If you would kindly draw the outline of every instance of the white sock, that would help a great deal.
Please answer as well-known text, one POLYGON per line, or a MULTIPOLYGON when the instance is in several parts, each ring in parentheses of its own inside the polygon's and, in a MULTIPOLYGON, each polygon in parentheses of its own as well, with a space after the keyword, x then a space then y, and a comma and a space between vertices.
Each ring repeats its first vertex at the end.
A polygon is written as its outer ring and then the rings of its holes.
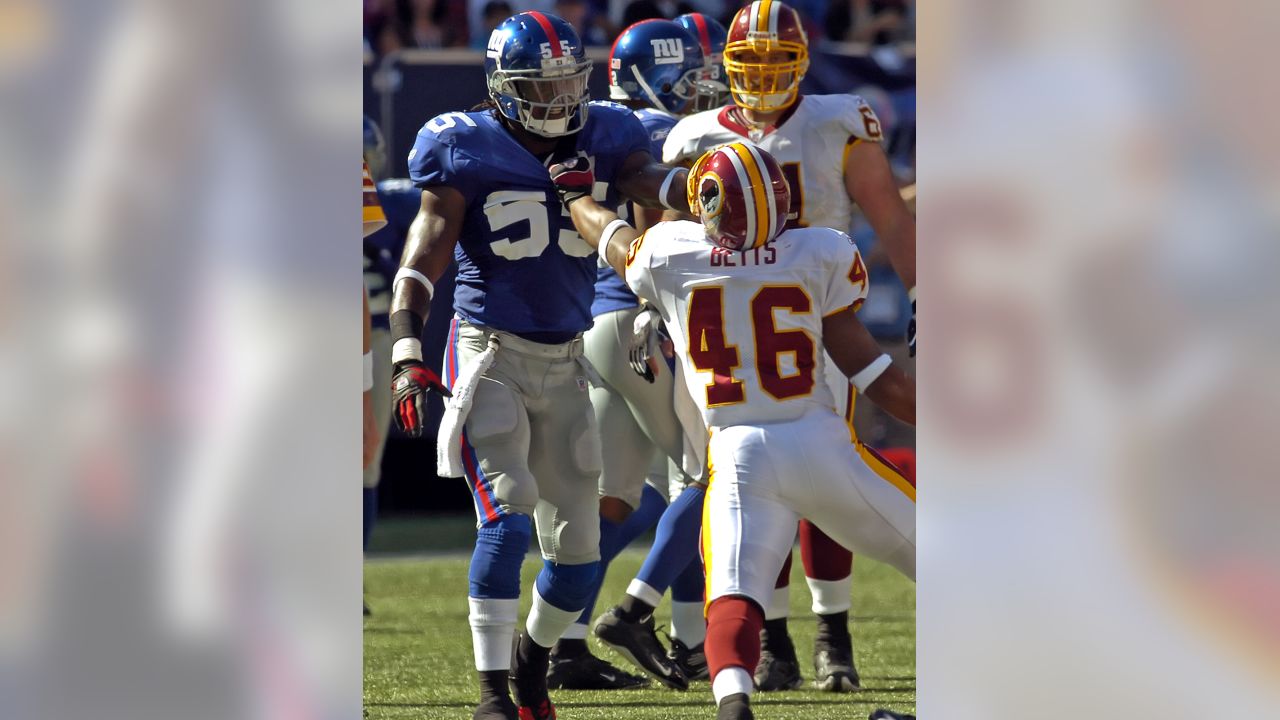
POLYGON ((485 599, 469 597, 470 612, 468 619, 472 630, 473 646, 476 667, 479 671, 502 670, 510 669, 512 644, 517 620, 519 603, 518 599, 485 599))
POLYGON ((780 588, 774 588, 765 616, 766 620, 771 620, 789 617, 790 597, 790 585, 780 588))
POLYGON ((642 581, 638 579, 633 579, 628 586, 626 593, 631 596, 646 603, 655 608, 661 603, 662 595, 658 591, 642 581))
POLYGON ((832 582, 805 577, 812 597, 812 612, 822 615, 848 611, 851 607, 851 599, 852 575, 832 582))
POLYGON ((671 620, 673 636, 692 648, 704 642, 706 633, 706 621, 704 613, 704 603, 700 601, 694 602, 680 602, 672 601, 671 608, 671 620))
POLYGON ((588 633, 588 625, 581 622, 574 622, 561 636, 561 640, 586 640, 588 633))
POLYGON ((752 676, 743 667, 733 666, 721 670, 715 677, 712 684, 713 694, 717 705, 727 696, 739 693, 751 694, 754 688, 752 676))
POLYGON ((553 606, 545 601, 535 587, 532 607, 526 622, 525 628, 532 640, 537 644, 543 647, 552 647, 556 641, 574 622, 581 613, 581 609, 570 611, 560 609, 553 606))

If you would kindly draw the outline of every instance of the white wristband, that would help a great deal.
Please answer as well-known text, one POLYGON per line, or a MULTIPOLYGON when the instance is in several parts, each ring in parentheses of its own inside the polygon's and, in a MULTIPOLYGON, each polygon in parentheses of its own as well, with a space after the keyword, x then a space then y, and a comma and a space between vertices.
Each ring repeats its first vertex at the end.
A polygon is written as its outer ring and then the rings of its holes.
POLYGON ((603 248, 607 248, 609 242, 615 233, 623 228, 630 227, 628 223, 620 219, 615 219, 606 226, 602 233, 600 241, 601 252, 603 248))
POLYGON ((892 361, 888 354, 882 354, 849 379, 860 393, 865 393, 867 387, 880 377, 887 368, 891 365, 892 361))
POLYGON ((363 353, 363 392, 369 392, 374 386, 374 363, 372 351, 363 353))
POLYGON ((395 276, 393 282, 393 288, 400 281, 404 279, 413 279, 419 281, 427 290, 429 299, 433 297, 434 291, 434 286, 424 274, 414 269, 407 267, 400 267, 395 276))
POLYGON ((393 365, 403 361, 410 360, 422 361, 422 347, 421 340, 416 338, 402 338, 395 341, 392 347, 392 354, 391 361, 393 365))
POLYGON ((909 300, 913 303, 916 301, 916 287, 914 286, 907 292, 909 300))
POLYGON ((682 168, 673 168, 666 177, 660 189, 658 198, 661 204, 665 207, 672 210, 678 209, 668 202, 667 197, 668 193, 676 175, 682 168))

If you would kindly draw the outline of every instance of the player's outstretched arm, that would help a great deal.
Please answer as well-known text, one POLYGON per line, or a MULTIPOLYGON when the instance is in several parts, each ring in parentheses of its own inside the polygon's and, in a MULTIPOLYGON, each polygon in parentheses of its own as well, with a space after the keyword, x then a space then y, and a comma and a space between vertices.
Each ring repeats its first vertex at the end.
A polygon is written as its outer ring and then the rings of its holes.
POLYGON ((456 190, 443 186, 430 186, 423 190, 419 212, 409 229, 406 243, 394 284, 390 315, 390 327, 393 339, 392 362, 396 370, 393 380, 393 417, 401 430, 414 437, 421 435, 426 417, 426 394, 435 392, 446 396, 450 394, 434 371, 423 363, 421 336, 429 310, 435 284, 447 269, 459 236, 465 212, 465 198, 456 190))
POLYGON ((629 245, 640 234, 611 210, 596 203, 591 194, 594 183, 594 174, 586 157, 578 156, 550 165, 549 172, 562 202, 569 211, 574 224, 582 238, 600 253, 619 276, 625 278, 625 266, 629 245))
POLYGON ((825 317, 823 321, 823 338, 825 347, 837 366, 865 396, 898 419, 911 425, 915 425, 915 385, 913 379, 893 364, 850 307, 825 317))
POLYGON ((891 263, 908 291, 911 302, 911 318, 906 338, 912 355, 916 353, 916 273, 915 269, 916 247, 916 229, 915 218, 897 186, 887 157, 878 143, 858 142, 850 151, 846 160, 845 182, 848 195, 863 211, 877 236, 883 243, 891 263))
POLYGON ((682 213, 689 213, 687 197, 684 191, 688 170, 684 168, 665 165, 654 160, 648 151, 638 151, 627 157, 615 178, 616 187, 624 196, 640 205, 650 208, 664 208, 682 213))
POLYGON ((899 190, 887 157, 878 143, 858 142, 849 150, 844 175, 847 194, 863 212, 879 240, 883 243, 891 263, 907 289, 916 287, 916 226, 915 219, 899 190))

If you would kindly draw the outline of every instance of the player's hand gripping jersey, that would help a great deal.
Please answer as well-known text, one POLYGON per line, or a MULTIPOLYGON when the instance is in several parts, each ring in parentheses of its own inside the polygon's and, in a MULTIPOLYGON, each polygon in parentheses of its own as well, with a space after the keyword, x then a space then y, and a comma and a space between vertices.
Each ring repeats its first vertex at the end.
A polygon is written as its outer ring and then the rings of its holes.
MULTIPOLYGON (((492 112, 445 113, 429 121, 419 132, 409 159, 410 177, 417 186, 448 185, 462 194, 468 206, 455 255, 458 265, 454 305, 456 314, 465 321, 514 333, 539 342, 564 342, 590 327, 596 260, 594 250, 581 239, 564 210, 548 177, 543 158, 534 157, 501 125, 492 112)), ((621 203, 613 182, 615 174, 631 153, 650 150, 650 140, 630 110, 611 103, 591 102, 583 130, 562 140, 591 159, 596 179, 593 197, 610 208, 621 203)))
MULTIPOLYGON (((593 317, 609 312, 635 307, 639 304, 635 296, 611 268, 606 263, 600 262, 596 281, 595 296, 591 310, 593 317)), ((653 157, 661 157, 663 143, 668 134, 679 118, 672 114, 655 108, 647 108, 634 111, 634 115, 639 121, 650 139, 653 157)), ((617 209, 621 218, 628 219, 628 203, 624 203, 617 209)))
POLYGON ((753 131, 736 105, 708 111, 684 118, 669 132, 663 150, 663 162, 670 164, 692 161, 714 147, 731 142, 746 140, 768 151, 780 164, 791 188, 791 203, 787 228, 817 226, 846 231, 850 228, 852 206, 845 187, 844 170, 848 152, 856 142, 880 142, 882 138, 880 123, 870 106, 860 97, 853 95, 815 95, 800 97, 774 125, 753 131))
POLYGON ((625 278, 635 294, 656 304, 669 327, 679 327, 672 335, 692 395, 710 428, 794 420, 819 407, 836 413, 836 402, 822 378, 828 359, 822 349, 822 318, 844 309, 867 296, 866 271, 856 246, 846 234, 825 228, 792 228, 760 247, 740 252, 711 245, 701 224, 681 221, 660 223, 636 239, 629 254, 625 278))

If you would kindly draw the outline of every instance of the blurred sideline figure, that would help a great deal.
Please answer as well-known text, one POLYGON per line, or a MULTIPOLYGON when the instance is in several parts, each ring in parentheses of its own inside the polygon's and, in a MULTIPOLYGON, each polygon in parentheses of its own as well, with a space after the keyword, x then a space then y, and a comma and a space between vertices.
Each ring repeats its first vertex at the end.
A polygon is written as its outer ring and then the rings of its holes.
POLYGON ((574 157, 549 169, 580 233, 600 251, 638 297, 655 304, 670 329, 688 384, 710 431, 708 452, 709 480, 702 533, 702 553, 707 576, 707 658, 719 720, 754 719, 749 698, 756 686, 751 673, 761 657, 760 634, 777 575, 789 555, 797 522, 805 516, 827 527, 839 543, 891 565, 910 578, 915 574, 915 512, 912 488, 875 457, 867 458, 848 439, 848 428, 824 375, 829 362, 858 390, 906 424, 915 423, 915 382, 889 360, 855 314, 856 307, 867 295, 867 273, 855 244, 845 233, 822 227, 785 229, 791 193, 780 165, 766 152, 741 141, 710 150, 695 162, 687 183, 688 202, 700 222, 663 222, 641 234, 592 199, 588 164, 574 157))
MULTIPOLYGON (((603 380, 592 387, 591 397, 603 445, 612 449, 604 455, 600 478, 601 572, 587 607, 554 650, 549 685, 577 689, 617 689, 647 684, 647 680, 623 672, 590 654, 585 639, 599 589, 610 561, 637 537, 652 528, 665 508, 689 483, 704 481, 706 433, 685 389, 662 359, 657 313, 641 303, 612 269, 600 263, 591 311, 595 322, 585 337, 585 353, 603 380)), ((626 28, 617 38, 610 53, 610 99, 632 109, 647 134, 653 154, 660 155, 663 141, 680 114, 691 108, 706 72, 700 42, 679 25, 669 20, 646 20, 626 28)), ((596 635, 666 684, 677 689, 687 689, 687 679, 654 636, 652 614, 638 620, 649 632, 625 634, 629 626, 615 626, 624 633, 615 636, 607 613, 596 626, 596 635)), ((701 567, 695 559, 685 563, 684 611, 677 631, 699 646, 703 636, 701 567)), ((662 213, 636 205, 631 206, 638 218, 658 219, 662 213)), ((701 503, 701 490, 696 490, 696 502, 701 503)))
POLYGON ((582 335, 589 327, 596 267, 593 248, 581 239, 561 206, 545 167, 557 157, 579 159, 594 170, 589 191, 614 208, 627 200, 686 211, 687 200, 679 190, 687 171, 663 167, 654 160, 643 128, 630 112, 608 103, 588 103, 587 80, 591 64, 575 31, 559 17, 539 12, 523 12, 498 25, 486 46, 485 71, 490 101, 473 111, 443 113, 422 126, 409 157, 410 178, 421 191, 419 214, 412 225, 393 288, 391 315, 393 416, 399 428, 414 438, 424 430, 428 392, 450 396, 437 438, 437 475, 466 478, 477 512, 477 539, 469 573, 469 617, 481 696, 474 720, 542 720, 556 717, 547 689, 550 649, 590 600, 599 570, 600 526, 596 491, 602 455, 587 387, 597 376, 582 354, 582 335), (458 265, 453 328, 444 361, 444 381, 424 363, 420 339, 435 284, 455 257, 458 265), (536 528, 544 563, 533 592, 532 608, 513 648, 520 593, 520 568, 536 528))
MULTIPOLYGON (((362 294, 363 304, 362 319, 363 383, 363 465, 367 474, 384 436, 378 425, 374 404, 374 359, 371 347, 370 314, 367 283, 362 294)), ((366 158, 362 165, 363 201, 362 220, 363 234, 366 238, 386 224, 386 218, 378 199, 366 158)))
MULTIPOLYGON (((798 90, 809 63, 808 42, 798 13, 780 1, 758 0, 740 9, 729 26, 723 60, 734 105, 688 117, 673 128, 664 146, 664 160, 672 163, 692 160, 719 144, 746 140, 775 156, 791 188, 787 228, 822 227, 848 231, 854 202, 867 218, 911 297, 914 317, 915 255, 915 223, 902 198, 881 144, 883 136, 880 122, 870 105, 855 95, 802 96, 798 90)), ((851 691, 860 687, 848 624, 850 606, 852 554, 809 521, 800 522, 801 554, 819 625, 813 656, 816 686, 829 691, 851 691)), ((796 688, 803 682, 788 628, 790 562, 779 576, 776 591, 767 608, 761 660, 754 677, 761 690, 796 688)), ((850 439, 864 458, 893 470, 859 442, 853 430, 854 393, 846 378, 828 361, 825 380, 849 426, 850 439)), ((914 355, 914 318, 909 330, 909 345, 914 355)))
MULTIPOLYGON (((377 516, 377 489, 381 479, 383 458, 391 419, 390 371, 391 367, 391 341, 388 316, 391 300, 391 288, 410 223, 416 217, 420 194, 407 178, 386 178, 386 147, 383 134, 377 124, 366 115, 363 123, 364 153, 386 221, 385 227, 365 237, 363 248, 363 270, 369 308, 374 388, 372 393, 374 420, 380 436, 363 474, 363 549, 367 552, 377 516)), ((365 615, 371 614, 366 600, 365 615)))

